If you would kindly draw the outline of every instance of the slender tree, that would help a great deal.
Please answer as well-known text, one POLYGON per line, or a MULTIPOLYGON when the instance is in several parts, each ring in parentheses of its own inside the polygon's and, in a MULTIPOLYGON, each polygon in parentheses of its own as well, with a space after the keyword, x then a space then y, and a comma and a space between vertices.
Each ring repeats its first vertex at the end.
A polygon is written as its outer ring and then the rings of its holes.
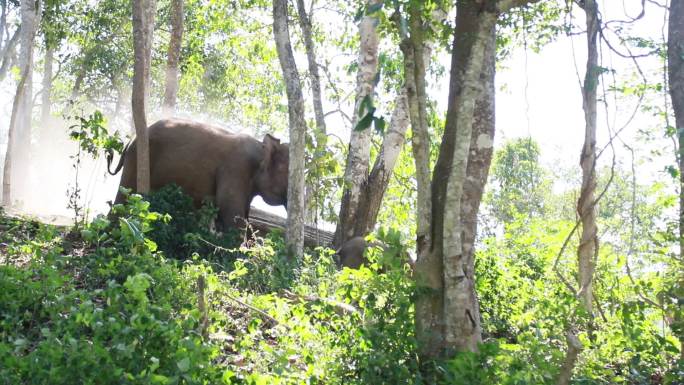
POLYGON ((13 202, 15 192, 25 190, 30 179, 29 173, 31 125, 33 106, 33 90, 32 86, 34 53, 34 42, 39 19, 40 2, 33 0, 22 0, 20 5, 21 13, 20 56, 19 61, 21 72, 21 76, 13 104, 8 145, 5 157, 3 176, 3 205, 8 206, 13 202))
POLYGON ((273 13, 274 23, 273 28, 277 51, 285 82, 288 101, 289 129, 290 138, 289 151, 288 200, 288 212, 286 236, 289 250, 291 256, 302 255, 304 243, 304 221, 305 213, 304 190, 305 185, 304 172, 304 157, 306 128, 304 103, 299 75, 294 58, 289 33, 287 18, 287 0, 273 0, 273 13))
POLYGON ((51 99, 53 75, 53 66, 54 48, 46 42, 46 48, 44 60, 44 66, 42 82, 41 105, 41 124, 47 124, 51 113, 51 99))
MULTIPOLYGON (((577 252, 578 260, 578 282, 579 286, 578 299, 585 312, 591 317, 593 312, 593 282, 596 254, 598 250, 595 191, 596 187, 596 135, 597 113, 597 88, 599 80, 600 69, 598 65, 598 49, 597 42, 599 26, 598 6, 596 0, 586 0, 579 5, 584 9, 586 17, 588 55, 584 82, 582 88, 583 106, 585 117, 585 138, 580 158, 580 164, 582 171, 582 183, 577 206, 577 210, 582 227, 580 241, 577 252)), ((566 356, 561 368, 557 381, 559 385, 569 385, 578 356, 583 347, 576 334, 577 325, 571 325, 566 332, 567 342, 566 356)))
POLYGON ((379 40, 377 30, 378 19, 375 12, 369 12, 378 7, 382 2, 381 0, 369 0, 365 2, 366 11, 359 24, 359 47, 356 95, 349 148, 344 177, 344 187, 338 223, 335 233, 334 244, 338 246, 348 239, 360 234, 355 234, 355 224, 361 197, 361 188, 368 175, 370 159, 370 151, 371 129, 355 129, 359 120, 367 114, 366 107, 373 97, 378 66, 378 48, 379 40))
MULTIPOLYGON (((678 145, 677 159, 679 171, 679 251, 681 267, 680 271, 684 271, 684 0, 672 0, 670 5, 668 31, 668 70, 669 90, 673 106, 678 145)), ((684 328, 684 316, 681 308, 675 311, 676 321, 680 326, 679 338, 681 347, 680 352, 681 359, 684 361, 684 328)), ((679 286, 684 288, 684 274, 680 274, 679 286)))
POLYGON ((0 51, 0 82, 4 79, 7 73, 15 53, 16 46, 19 40, 21 33, 21 25, 15 29, 15 30, 11 37, 3 47, 0 51))
POLYGON ((327 133, 325 119, 322 102, 322 95, 320 78, 318 64, 316 58, 316 53, 312 35, 312 26, 311 15, 307 13, 304 0, 297 0, 297 7, 300 25, 302 32, 307 58, 313 103, 316 126, 316 139, 317 149, 324 149, 327 137, 327 133))
POLYGON ((152 29, 149 24, 154 22, 149 18, 151 5, 155 0, 133 0, 132 20, 133 24, 134 59, 134 71, 132 97, 132 107, 133 119, 136 131, 136 152, 137 175, 136 190, 141 193, 146 193, 150 191, 149 139, 147 129, 146 107, 148 102, 149 86, 149 71, 151 56, 152 29))
POLYGON ((167 116, 174 114, 176 107, 176 102, 179 84, 179 63, 181 48, 184 25, 183 21, 184 9, 184 0, 172 0, 171 5, 171 35, 167 54, 166 83, 163 104, 163 114, 167 116))

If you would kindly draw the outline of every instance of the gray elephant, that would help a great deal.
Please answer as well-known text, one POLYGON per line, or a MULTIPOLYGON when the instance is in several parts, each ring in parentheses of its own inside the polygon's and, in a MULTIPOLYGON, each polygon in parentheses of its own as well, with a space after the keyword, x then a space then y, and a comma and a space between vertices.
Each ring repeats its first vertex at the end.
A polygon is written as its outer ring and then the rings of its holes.
MULTIPOLYGON (((287 143, 281 144, 279 140, 267 134, 261 142, 248 135, 231 133, 205 124, 179 119, 165 119, 157 122, 149 127, 150 180, 152 192, 172 182, 179 186, 193 199, 195 206, 199 207, 204 199, 212 200, 219 210, 219 225, 224 229, 241 226, 242 218, 247 219, 251 201, 258 194, 270 205, 287 205, 289 147, 287 143)), ((136 190, 136 140, 127 146, 115 170, 110 171, 112 157, 108 157, 108 170, 113 176, 123 167, 120 186, 136 190)), ((119 191, 114 203, 120 203, 125 199, 119 191)))

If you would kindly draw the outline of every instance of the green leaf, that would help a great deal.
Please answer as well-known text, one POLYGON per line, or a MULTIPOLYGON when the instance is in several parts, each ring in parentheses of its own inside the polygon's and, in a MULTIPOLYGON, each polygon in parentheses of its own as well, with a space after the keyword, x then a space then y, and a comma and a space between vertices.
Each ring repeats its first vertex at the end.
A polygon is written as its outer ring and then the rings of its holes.
POLYGON ((185 358, 181 360, 182 361, 177 362, 177 367, 178 367, 180 371, 184 373, 188 371, 190 367, 190 361, 188 357, 185 358))
POLYGON ((379 2, 379 3, 372 4, 367 7, 366 10, 366 15, 370 15, 374 13, 379 11, 383 6, 384 5, 383 2, 379 2))
POLYGON ((374 118, 374 125, 376 132, 378 132, 380 134, 384 134, 384 130, 386 125, 386 122, 383 116, 378 118, 374 118))
POLYGON ((375 109, 373 106, 368 113, 361 119, 359 121, 355 127, 354 128, 355 131, 361 131, 366 129, 369 128, 374 119, 373 112, 374 114, 375 109))
POLYGON ((355 14, 354 18, 354 22, 357 23, 360 21, 364 14, 364 11, 363 7, 359 7, 359 8, 355 14))
POLYGON ((373 106, 371 97, 370 95, 366 95, 362 100, 359 107, 359 115, 363 115, 366 111, 370 111, 372 108, 374 111, 374 106, 373 106))

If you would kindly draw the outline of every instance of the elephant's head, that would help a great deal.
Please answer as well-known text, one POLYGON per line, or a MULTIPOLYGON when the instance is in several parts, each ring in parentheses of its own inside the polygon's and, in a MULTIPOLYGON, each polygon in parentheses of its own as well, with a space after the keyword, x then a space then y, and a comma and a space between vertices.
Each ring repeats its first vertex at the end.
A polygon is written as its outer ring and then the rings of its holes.
POLYGON ((264 138, 262 143, 264 151, 264 155, 258 173, 256 180, 257 193, 262 197, 265 202, 271 205, 287 205, 288 174, 289 154, 289 146, 287 143, 281 144, 279 140, 268 134, 264 138))

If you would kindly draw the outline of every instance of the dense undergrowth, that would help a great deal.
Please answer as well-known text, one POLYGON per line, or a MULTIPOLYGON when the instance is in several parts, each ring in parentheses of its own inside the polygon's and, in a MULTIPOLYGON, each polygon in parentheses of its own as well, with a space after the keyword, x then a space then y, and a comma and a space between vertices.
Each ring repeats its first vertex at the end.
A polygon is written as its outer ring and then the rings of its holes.
MULTIPOLYGON (((552 384, 562 358, 564 318, 572 316, 568 299, 552 281, 540 246, 549 240, 519 237, 505 246, 488 244, 478 261, 479 287, 487 342, 477 354, 461 354, 446 362, 420 362, 413 334, 413 301, 415 293, 408 265, 399 257, 397 239, 386 240, 396 246, 370 252, 368 269, 337 271, 330 249, 317 249, 298 259, 288 260, 282 239, 276 235, 254 240, 246 248, 233 236, 218 235, 208 230, 211 207, 194 214, 180 192, 171 188, 150 199, 156 210, 172 212, 174 219, 152 212, 148 202, 133 194, 126 205, 115 205, 111 217, 98 217, 77 232, 0 215, 0 384, 491 384, 552 384), (505 258, 505 252, 526 258, 505 258)), ((597 331, 594 343, 600 347, 583 356, 574 384, 677 384, 681 375, 672 364, 677 350, 672 338, 660 335, 652 318, 657 316, 626 301, 613 311, 612 327, 597 331)))

